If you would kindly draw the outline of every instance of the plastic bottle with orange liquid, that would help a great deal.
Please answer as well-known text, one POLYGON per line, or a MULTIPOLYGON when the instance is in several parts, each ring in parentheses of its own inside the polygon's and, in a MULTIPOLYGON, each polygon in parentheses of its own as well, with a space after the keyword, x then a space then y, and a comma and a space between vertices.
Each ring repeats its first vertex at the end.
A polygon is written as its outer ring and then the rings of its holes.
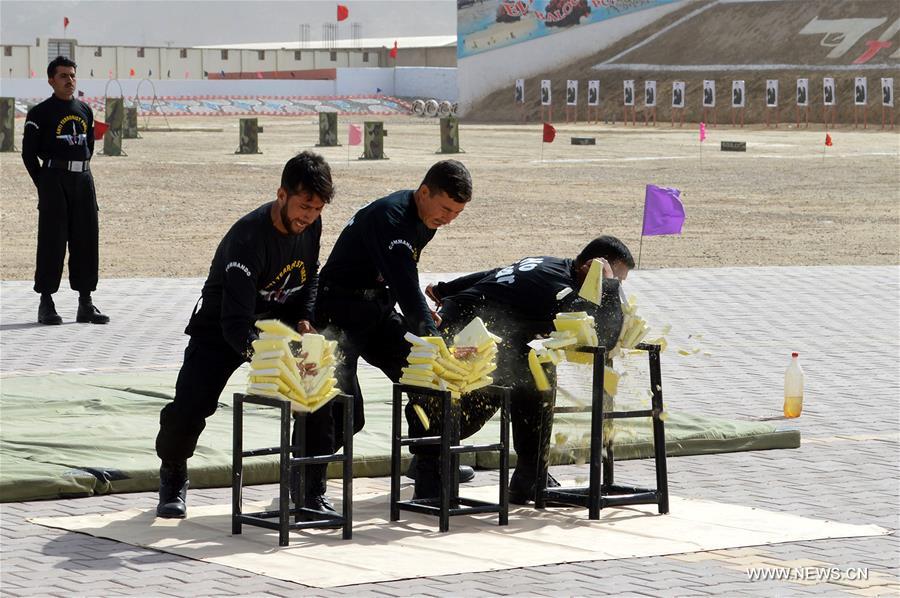
POLYGON ((783 410, 785 418, 795 418, 801 416, 803 401, 803 386, 804 378, 803 371, 799 363, 799 352, 793 352, 791 361, 785 373, 784 392, 784 401, 783 410))

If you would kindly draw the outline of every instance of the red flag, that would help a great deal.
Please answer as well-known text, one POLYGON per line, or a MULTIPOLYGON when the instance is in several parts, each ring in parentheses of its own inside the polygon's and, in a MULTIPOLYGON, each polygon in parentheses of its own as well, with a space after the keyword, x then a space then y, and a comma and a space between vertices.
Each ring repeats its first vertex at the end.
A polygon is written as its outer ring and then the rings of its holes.
POLYGON ((256 75, 258 79, 262 79, 264 78, 262 72, 257 71, 256 75))
POLYGON ((136 76, 135 75, 135 69, 133 68, 131 68, 129 72, 129 75, 132 77, 136 76))
POLYGON ((551 143, 555 140, 556 130, 552 125, 548 123, 543 123, 543 143, 551 143))
POLYGON ((64 23, 64 30, 67 28, 70 22, 69 18, 68 17, 64 17, 63 21, 64 23))
POLYGON ((101 121, 94 121, 94 140, 101 140, 104 136, 105 132, 108 130, 109 126, 108 124, 101 121))
POLYGON ((825 146, 830 147, 833 145, 832 141, 832 137, 831 139, 830 134, 826 133, 825 144, 825 146))
POLYGON ((352 146, 361 144, 363 136, 362 133, 362 129, 358 125, 350 124, 349 126, 348 145, 352 146))
POLYGON ((390 50, 389 55, 392 59, 396 59, 397 58, 398 50, 398 45, 396 40, 395 40, 393 48, 390 50))
POLYGON ((337 22, 343 21, 347 19, 349 15, 349 10, 347 6, 341 4, 337 4, 337 22))

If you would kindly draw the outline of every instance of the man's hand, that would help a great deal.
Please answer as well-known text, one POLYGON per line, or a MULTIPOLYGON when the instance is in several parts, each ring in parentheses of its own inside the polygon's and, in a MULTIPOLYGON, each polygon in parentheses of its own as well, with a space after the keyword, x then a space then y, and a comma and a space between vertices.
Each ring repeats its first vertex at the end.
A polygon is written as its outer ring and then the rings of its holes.
POLYGON ((603 258, 594 258, 598 260, 602 263, 603 271, 603 278, 615 278, 615 274, 610 264, 603 258))
POLYGON ((310 322, 307 320, 301 320, 297 322, 296 329, 300 334, 315 333, 317 332, 310 322))
POLYGON ((440 328, 442 321, 442 319, 440 315, 434 310, 429 309, 431 316, 437 328, 440 328))
POLYGON ((425 295, 434 302, 437 307, 440 308, 442 304, 441 300, 438 296, 434 288, 434 284, 428 284, 425 289, 425 295))

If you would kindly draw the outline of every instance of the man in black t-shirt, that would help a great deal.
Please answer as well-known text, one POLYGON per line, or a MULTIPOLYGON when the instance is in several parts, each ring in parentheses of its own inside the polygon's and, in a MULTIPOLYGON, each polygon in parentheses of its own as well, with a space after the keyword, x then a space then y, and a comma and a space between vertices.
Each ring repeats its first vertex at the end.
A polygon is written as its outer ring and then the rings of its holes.
MULTIPOLYGON (((590 242, 574 260, 545 256, 528 257, 506 267, 476 273, 427 287, 426 292, 440 306, 441 332, 445 337, 453 335, 477 316, 482 318, 490 331, 502 338, 497 356, 497 369, 493 375, 496 384, 511 387, 511 418, 517 463, 509 485, 510 503, 523 504, 533 499, 538 453, 548 448, 537 446, 543 406, 541 392, 537 390, 528 366, 529 342, 554 330, 553 320, 559 312, 585 311, 594 317, 600 346, 613 347, 617 341, 624 319, 621 308, 620 285, 635 264, 630 251, 618 238, 602 235, 590 242), (577 294, 594 259, 604 259, 603 293, 600 307, 582 298, 577 294)), ((498 409, 499 402, 476 391, 461 398, 461 438, 466 438, 480 429, 498 409)), ((416 480, 415 498, 427 498, 439 495, 440 481, 436 447, 411 448, 418 455, 419 475, 416 480)), ((408 404, 406 414, 410 437, 426 436, 426 431, 414 410, 413 403, 417 403, 425 409, 433 427, 439 425, 440 411, 432 399, 416 399, 408 404)), ((545 430, 544 438, 549 441, 549 430, 545 430)), ((558 485, 551 477, 548 485, 558 485)))
MULTIPOLYGON (((400 191, 376 200, 357 211, 340 234, 321 272, 316 309, 316 324, 324 333, 338 341, 342 357, 336 372, 337 386, 343 391, 354 396, 354 431, 362 429, 364 422, 363 396, 357 378, 357 364, 360 357, 383 372, 394 382, 398 382, 410 348, 403 336, 408 332, 425 336, 437 334, 437 324, 419 285, 417 265, 423 250, 439 228, 451 223, 461 213, 472 196, 472 178, 463 164, 455 160, 445 160, 432 165, 417 189, 400 191), (393 309, 399 303, 402 314, 393 309)), ((309 421, 334 434, 332 438, 309 454, 328 453, 338 449, 343 436, 342 419, 326 406, 311 416, 309 421)), ((309 492, 325 492, 325 466, 308 466, 309 492)))
POLYGON ((67 247, 69 251, 69 276, 71 288, 79 292, 79 305, 75 321, 82 323, 105 324, 110 320, 93 305, 91 294, 97 287, 99 264, 98 250, 99 240, 98 209, 90 162, 94 148, 94 118, 90 106, 74 97, 76 89, 76 63, 59 55, 47 67, 48 81, 53 90, 52 96, 29 110, 24 127, 22 150, 23 162, 38 191, 38 234, 34 290, 41 295, 38 316, 39 323, 47 325, 62 324, 51 296, 59 289, 67 247))
MULTIPOLYGON (((320 214, 333 195, 330 167, 320 155, 303 151, 288 161, 284 168, 275 201, 262 205, 237 221, 221 241, 215 253, 206 282, 185 332, 190 338, 177 380, 174 400, 163 408, 160 414, 160 430, 156 440, 156 451, 162 462, 160 470, 160 499, 156 515, 167 518, 185 517, 188 484, 187 461, 193 454, 207 418, 216 411, 219 397, 232 373, 252 356, 252 343, 257 337, 255 320, 276 317, 302 333, 314 332, 313 319, 322 224, 320 214)), ((320 505, 307 497, 304 507, 320 510, 320 505)), ((315 442, 316 429, 307 430, 307 441, 315 442)))

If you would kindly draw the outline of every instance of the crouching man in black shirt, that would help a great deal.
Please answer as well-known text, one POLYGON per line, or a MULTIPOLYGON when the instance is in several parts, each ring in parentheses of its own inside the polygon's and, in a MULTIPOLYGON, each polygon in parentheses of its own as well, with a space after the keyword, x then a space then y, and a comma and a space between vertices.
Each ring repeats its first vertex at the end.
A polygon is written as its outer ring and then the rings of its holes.
MULTIPOLYGON (((417 266, 422 250, 434 236, 437 229, 450 223, 461 213, 472 196, 472 178, 463 164, 452 159, 433 164, 417 189, 400 191, 376 200, 359 210, 350 220, 339 236, 321 272, 316 310, 316 323, 325 335, 338 340, 342 358, 336 373, 338 388, 354 397, 354 426, 358 432, 364 425, 363 398, 357 378, 357 365, 359 358, 380 369, 394 382, 398 382, 410 348, 403 336, 410 331, 420 336, 437 334, 436 322, 419 285, 417 266), (393 308, 398 302, 403 315, 393 308)), ((311 454, 329 454, 341 447, 337 444, 343 438, 342 419, 336 416, 335 407, 321 409, 310 417, 310 425, 316 422, 334 436, 311 454)), ((308 466, 309 492, 325 491, 325 466, 308 466)))
POLYGON ((215 253, 206 282, 185 332, 190 336, 183 364, 177 379, 174 400, 162 409, 156 451, 162 462, 160 470, 160 498, 156 515, 167 518, 183 518, 186 513, 186 493, 189 485, 186 462, 193 454, 207 418, 215 412, 219 397, 232 373, 252 356, 252 343, 257 337, 254 321, 263 318, 278 318, 302 333, 315 332, 312 326, 322 225, 320 215, 325 205, 332 201, 333 191, 330 167, 320 155, 303 151, 285 164, 275 201, 262 205, 236 222, 221 241, 215 253))
MULTIPOLYGON (((537 445, 545 406, 528 367, 529 342, 554 330, 553 320, 559 312, 584 311, 593 316, 600 345, 612 348, 616 343, 624 320, 618 288, 635 264, 630 251, 618 238, 603 235, 590 242, 574 260, 547 256, 528 257, 506 267, 476 273, 428 287, 425 292, 440 306, 441 332, 446 338, 458 332, 477 315, 484 320, 489 330, 502 338, 497 356, 497 369, 493 375, 496 384, 511 387, 511 418, 517 463, 509 484, 509 501, 515 504, 524 504, 533 498, 538 455, 549 447, 537 445), (605 259, 601 306, 577 296, 593 260, 605 259)), ((474 434, 490 419, 499 407, 499 401, 476 391, 461 398, 461 439, 474 434)), ((438 497, 440 486, 437 447, 425 446, 413 449, 418 453, 419 471, 415 489, 416 498, 438 497)), ((407 403, 406 414, 410 436, 420 437, 427 433, 413 408, 414 402, 424 407, 433 428, 440 424, 441 411, 434 399, 417 398, 407 403)), ((555 480, 548 478, 548 486, 559 486, 555 480)), ((544 430, 544 439, 549 442, 549 430, 544 430)), ((543 421, 552 422, 552 416, 543 421)))
POLYGON ((24 127, 22 150, 22 159, 38 191, 38 220, 37 251, 34 290, 41 295, 38 316, 39 323, 47 325, 62 324, 51 296, 59 289, 67 245, 69 252, 69 276, 71 288, 79 292, 79 305, 75 321, 82 323, 105 324, 110 320, 93 305, 91 294, 97 287, 99 264, 99 237, 98 208, 90 163, 94 148, 94 117, 89 105, 75 98, 76 86, 76 63, 59 55, 47 67, 48 81, 53 90, 52 96, 29 110, 24 127))

